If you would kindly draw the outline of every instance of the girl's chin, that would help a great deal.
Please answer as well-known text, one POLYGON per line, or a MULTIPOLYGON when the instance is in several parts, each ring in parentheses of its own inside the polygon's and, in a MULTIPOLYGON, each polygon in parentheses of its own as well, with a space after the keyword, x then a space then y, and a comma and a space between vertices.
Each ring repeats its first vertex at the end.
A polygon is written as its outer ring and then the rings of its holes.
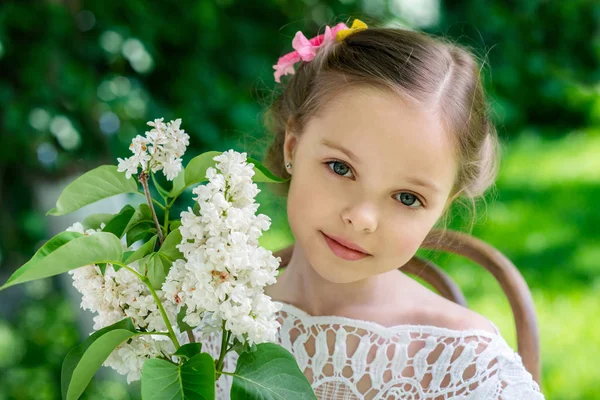
POLYGON ((368 278, 368 276, 362 276, 357 274, 358 271, 352 269, 347 266, 341 266, 338 262, 334 260, 330 262, 323 260, 328 260, 328 258, 322 258, 310 263, 311 267, 319 277, 328 282, 336 284, 348 284, 368 278))
POLYGON ((318 275, 323 279, 330 283, 337 284, 345 284, 354 282, 357 279, 351 279, 353 278, 340 273, 331 273, 334 272, 330 270, 326 271, 320 271, 315 268, 313 268, 318 275))

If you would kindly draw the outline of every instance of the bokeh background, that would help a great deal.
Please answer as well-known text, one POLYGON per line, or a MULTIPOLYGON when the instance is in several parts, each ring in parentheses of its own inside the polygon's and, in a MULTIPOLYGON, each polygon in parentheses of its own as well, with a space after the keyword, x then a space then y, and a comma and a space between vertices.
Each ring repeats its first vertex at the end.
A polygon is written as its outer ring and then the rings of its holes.
MULTIPOLYGON (((505 150, 497 188, 482 207, 473 233, 503 251, 518 267, 532 290, 541 329, 543 391, 548 399, 600 399, 597 360, 600 350, 600 278, 599 210, 600 184, 600 3, 586 0, 542 1, 337 0, 185 1, 105 0, 101 1, 61 0, 33 1, 2 1, 0 5, 0 277, 2 283, 48 239, 91 212, 117 212, 130 198, 112 198, 63 217, 44 216, 55 202, 62 188, 78 175, 101 164, 116 164, 116 157, 129 157, 128 145, 135 134, 144 134, 147 120, 181 118, 192 140, 184 161, 204 151, 234 148, 260 160, 268 144, 262 121, 264 108, 280 89, 274 81, 272 66, 280 55, 292 50, 290 41, 299 29, 312 38, 322 26, 357 17, 368 23, 416 29, 442 35, 469 47, 485 62, 482 74, 505 150)), ((60 367, 65 354, 91 332, 91 314, 79 308, 79 300, 66 275, 14 287, 0 294, 0 399, 60 399, 60 367)), ((480 268, 461 259, 441 256, 437 260, 464 290, 470 307, 494 320, 511 346, 517 348, 510 307, 497 282, 480 268)), ((285 219, 285 204, 262 186, 260 211, 273 217, 272 229, 262 238, 263 245, 275 251, 293 240, 285 219)), ((103 367, 84 395, 88 399, 139 399, 139 385, 126 386, 124 378, 103 367)))

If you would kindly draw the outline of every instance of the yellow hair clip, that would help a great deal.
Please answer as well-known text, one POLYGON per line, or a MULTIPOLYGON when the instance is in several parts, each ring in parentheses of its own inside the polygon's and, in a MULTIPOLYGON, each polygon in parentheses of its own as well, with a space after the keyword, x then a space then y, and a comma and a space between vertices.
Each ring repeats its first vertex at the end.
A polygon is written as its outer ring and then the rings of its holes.
POLYGON ((354 19, 354 20, 351 27, 350 28, 341 30, 337 32, 336 36, 336 40, 340 42, 344 40, 347 36, 357 31, 363 30, 368 28, 368 26, 362 21, 358 19, 354 19))

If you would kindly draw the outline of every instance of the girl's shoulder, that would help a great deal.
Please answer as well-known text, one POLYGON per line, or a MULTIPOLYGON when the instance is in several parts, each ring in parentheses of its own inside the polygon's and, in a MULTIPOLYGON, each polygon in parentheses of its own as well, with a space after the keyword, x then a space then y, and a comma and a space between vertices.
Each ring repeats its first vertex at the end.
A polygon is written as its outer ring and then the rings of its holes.
POLYGON ((279 305, 278 320, 284 329, 293 327, 312 332, 327 331, 337 331, 341 329, 353 329, 360 334, 375 334, 388 339, 401 333, 411 333, 413 337, 426 334, 430 336, 459 337, 477 336, 487 338, 493 338, 500 335, 498 328, 486 318, 474 312, 466 312, 462 310, 457 310, 454 315, 442 313, 436 316, 435 313, 424 313, 420 316, 412 316, 408 317, 399 312, 397 319, 391 316, 379 318, 380 311, 375 311, 371 314, 323 315, 312 315, 292 304, 282 301, 274 300, 275 304, 279 305))
POLYGON ((365 323, 371 327, 386 328, 413 327, 412 326, 426 327, 432 330, 461 332, 475 332, 499 335, 499 330, 489 319, 470 309, 453 302, 434 292, 412 278, 407 276, 399 271, 393 271, 397 273, 389 276, 389 283, 386 287, 382 287, 378 296, 379 300, 364 306, 340 307, 334 308, 330 315, 312 315, 304 310, 303 306, 289 297, 290 291, 279 285, 275 284, 265 289, 265 293, 285 311, 304 322, 323 322, 335 320, 350 323, 358 322, 365 323))
POLYGON ((421 325, 448 329, 453 331, 466 332, 485 332, 495 335, 500 335, 499 329, 489 319, 475 311, 454 302, 431 290, 411 277, 397 271, 405 293, 398 296, 391 296, 382 308, 393 322, 389 325, 421 325))
POLYGON ((456 303, 426 289, 429 292, 420 300, 424 305, 418 309, 416 318, 422 318, 422 324, 437 326, 453 330, 466 332, 473 331, 484 331, 496 335, 500 335, 499 330, 495 324, 486 317, 468 308, 456 303))

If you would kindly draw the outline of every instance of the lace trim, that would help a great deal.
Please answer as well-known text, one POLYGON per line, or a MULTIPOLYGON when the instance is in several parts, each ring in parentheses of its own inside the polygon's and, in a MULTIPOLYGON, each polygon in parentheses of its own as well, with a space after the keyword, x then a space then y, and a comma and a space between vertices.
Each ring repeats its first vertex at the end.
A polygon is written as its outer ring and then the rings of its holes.
MULTIPOLYGON (((292 353, 320 400, 356 400, 361 399, 376 400, 399 399, 407 400, 494 399, 514 400, 518 399, 543 400, 539 387, 524 367, 520 356, 510 348, 502 336, 483 330, 471 330, 463 331, 427 325, 402 325, 387 327, 374 322, 338 316, 313 316, 290 304, 277 302, 282 305, 277 317, 281 322, 281 328, 277 335, 278 343, 292 353)), ((202 340, 204 350, 217 358, 219 353, 221 332, 217 332, 202 340)), ((217 399, 228 399, 233 377, 223 374, 217 382, 217 399)), ((224 371, 234 372, 239 354, 231 351, 225 358, 224 371)))
POLYGON ((326 323, 352 326, 358 328, 374 331, 383 336, 388 337, 396 334, 400 332, 415 332, 454 337, 458 336, 460 337, 477 335, 492 338, 500 335, 500 330, 491 320, 487 320, 494 329, 496 333, 492 333, 482 329, 456 330, 448 328, 429 325, 404 324, 387 327, 376 322, 339 316, 331 316, 327 315, 319 316, 314 316, 291 304, 278 301, 272 301, 281 305, 281 310, 295 316, 306 324, 313 325, 326 323))

